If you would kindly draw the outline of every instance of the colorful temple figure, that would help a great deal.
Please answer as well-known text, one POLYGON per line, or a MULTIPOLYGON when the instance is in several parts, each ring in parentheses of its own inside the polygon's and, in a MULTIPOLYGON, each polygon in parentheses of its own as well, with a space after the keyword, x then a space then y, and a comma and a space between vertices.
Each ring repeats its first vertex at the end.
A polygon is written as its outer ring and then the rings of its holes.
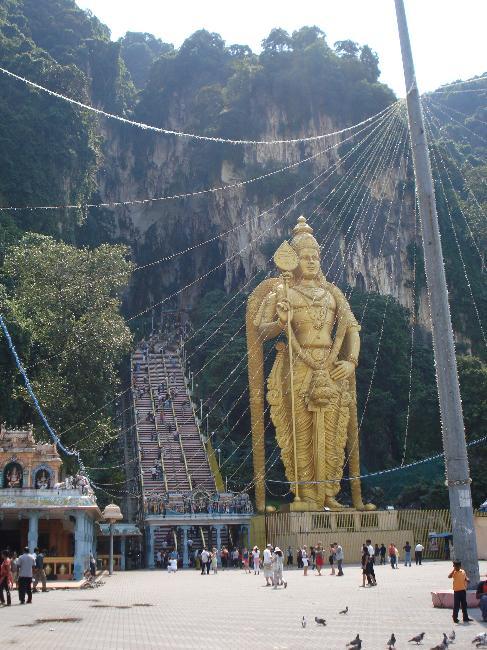
POLYGON ((45 469, 41 469, 36 473, 35 484, 36 489, 48 489, 50 486, 50 477, 48 473, 45 469))
MULTIPOLYGON (((267 380, 267 399, 287 478, 294 495, 294 510, 341 510, 345 507, 337 500, 344 467, 348 463, 350 477, 358 477, 360 473, 355 375, 360 349, 359 326, 344 295, 334 284, 327 281, 320 267, 320 247, 304 217, 299 217, 291 243, 284 242, 273 257, 281 273, 279 277, 264 280, 249 297, 246 317, 255 486, 257 510, 265 509, 264 392, 263 342, 284 335, 285 339, 277 342, 275 362, 267 380)), ((376 507, 362 502, 360 478, 351 478, 352 505, 359 510, 372 510, 376 507)))
POLYGON ((15 463, 11 463, 6 467, 5 472, 5 487, 12 488, 18 488, 22 487, 22 483, 23 473, 21 468, 19 464, 15 463))

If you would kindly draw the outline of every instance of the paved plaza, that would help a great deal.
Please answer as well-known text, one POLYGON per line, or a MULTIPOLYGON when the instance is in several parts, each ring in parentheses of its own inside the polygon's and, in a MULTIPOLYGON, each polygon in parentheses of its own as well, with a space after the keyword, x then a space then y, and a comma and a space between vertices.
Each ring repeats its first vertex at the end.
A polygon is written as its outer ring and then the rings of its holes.
MULTIPOLYGON (((290 649, 299 648, 342 649, 359 632, 366 649, 378 650, 386 647, 386 642, 392 631, 396 636, 398 649, 416 647, 406 641, 423 630, 426 634, 424 648, 432 648, 440 642, 443 633, 452 631, 451 611, 432 609, 430 593, 431 588, 446 589, 451 586, 447 576, 451 566, 450 562, 437 562, 393 571, 389 566, 376 568, 377 588, 361 588, 361 569, 356 566, 345 566, 345 577, 315 576, 311 570, 307 578, 298 570, 287 571, 288 589, 265 588, 263 576, 246 575, 242 570, 229 570, 205 577, 192 570, 181 571, 173 576, 159 570, 118 573, 98 589, 55 591, 44 594, 34 594, 34 605, 19 606, 16 592, 13 607, 0 609, 2 647, 13 645, 19 648, 107 650, 137 648, 201 648, 290 649), (327 627, 316 626, 314 616, 327 618, 327 627), (37 619, 80 619, 75 621, 37 622, 37 619), (347 605, 350 612, 345 616, 337 613, 347 605), (305 628, 300 624, 303 616, 308 620, 305 628)), ((457 640, 452 649, 472 648, 471 641, 474 635, 487 630, 487 625, 480 622, 480 610, 471 610, 475 623, 455 626, 457 640)), ((487 573, 487 562, 481 562, 481 574, 487 573)))

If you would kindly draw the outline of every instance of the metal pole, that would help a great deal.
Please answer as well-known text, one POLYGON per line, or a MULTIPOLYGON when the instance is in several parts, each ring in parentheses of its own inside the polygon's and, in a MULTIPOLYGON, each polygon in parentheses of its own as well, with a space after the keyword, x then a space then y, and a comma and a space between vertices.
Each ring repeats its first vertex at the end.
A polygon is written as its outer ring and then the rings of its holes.
POLYGON ((110 522, 110 542, 109 563, 109 576, 113 575, 113 533, 114 531, 113 526, 113 522, 110 522))
MULTIPOLYGON (((298 469, 297 448, 296 433, 295 410, 294 380, 293 363, 292 336, 291 320, 288 312, 287 325, 287 331, 290 371, 289 370, 290 379, 291 404, 292 424, 292 436, 293 444, 294 466, 295 485, 294 492, 294 501, 297 502, 301 501, 299 493, 299 482, 298 469)), ((285 295, 288 300, 288 281, 286 277, 284 280, 285 295)))
POLYGON ((435 198, 433 181, 419 93, 417 86, 403 0, 395 0, 396 12, 402 53, 410 134, 421 225, 428 292, 431 314, 432 332, 437 383, 442 424, 446 474, 449 495, 455 558, 462 560, 462 564, 470 578, 472 587, 479 582, 479 567, 472 505, 467 451, 452 329, 435 198))

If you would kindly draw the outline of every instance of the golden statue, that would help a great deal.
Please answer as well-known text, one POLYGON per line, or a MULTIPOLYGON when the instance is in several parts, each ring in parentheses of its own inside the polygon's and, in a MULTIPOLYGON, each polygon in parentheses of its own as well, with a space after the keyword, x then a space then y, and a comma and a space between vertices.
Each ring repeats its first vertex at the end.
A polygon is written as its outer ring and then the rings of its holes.
POLYGON ((341 510, 345 507, 337 501, 344 464, 348 461, 353 506, 358 510, 374 510, 375 506, 363 503, 361 491, 360 476, 355 376, 360 348, 359 326, 343 293, 333 284, 326 280, 320 266, 320 248, 306 219, 300 216, 293 232, 291 243, 284 242, 273 257, 281 277, 264 280, 249 297, 246 317, 254 474, 257 510, 265 510, 264 392, 264 371, 263 342, 284 334, 287 340, 276 343, 277 354, 267 382, 267 398, 287 478, 294 494, 293 510, 341 510))

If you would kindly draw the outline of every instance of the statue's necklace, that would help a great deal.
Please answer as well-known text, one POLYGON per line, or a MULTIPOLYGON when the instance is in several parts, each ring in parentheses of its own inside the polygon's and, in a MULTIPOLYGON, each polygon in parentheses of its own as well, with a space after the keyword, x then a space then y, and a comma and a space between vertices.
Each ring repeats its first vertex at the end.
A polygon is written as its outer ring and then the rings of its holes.
POLYGON ((293 288, 307 300, 311 300, 311 305, 305 304, 307 312, 313 324, 313 328, 316 330, 320 330, 324 327, 326 320, 326 316, 328 308, 328 300, 326 305, 315 305, 315 301, 319 300, 324 295, 322 289, 318 287, 312 288, 310 292, 304 291, 296 287, 293 288), (314 311, 312 308, 314 307, 318 308, 314 311))

